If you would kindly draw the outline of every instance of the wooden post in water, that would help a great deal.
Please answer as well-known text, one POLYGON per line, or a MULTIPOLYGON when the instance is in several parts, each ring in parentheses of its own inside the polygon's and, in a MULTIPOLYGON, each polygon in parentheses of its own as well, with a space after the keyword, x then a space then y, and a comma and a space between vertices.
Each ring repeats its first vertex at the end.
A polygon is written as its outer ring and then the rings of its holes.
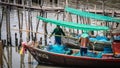
POLYGON ((4 8, 2 8, 2 16, 0 22, 0 41, 1 39, 1 31, 2 25, 3 21, 2 23, 4 14, 4 8))
MULTIPOLYGON (((79 1, 77 0, 76 1, 76 9, 78 9, 78 5, 79 1)), ((79 19, 78 21, 79 18, 77 14, 76 17, 77 20, 76 21, 78 24, 79 19)), ((79 30, 77 30, 77 35, 79 32, 79 30)))
POLYGON ((21 32, 23 31, 20 31, 21 27, 20 20, 20 13, 19 8, 17 9, 18 19, 19 31, 20 36, 19 47, 20 48, 22 40, 22 37, 21 32))
MULTIPOLYGON (((48 34, 47 29, 47 23, 44 23, 44 33, 45 33, 44 37, 45 41, 45 45, 47 45, 47 32, 48 34)), ((47 12, 45 13, 46 15, 45 16, 47 17, 47 12)))
POLYGON ((23 54, 21 55, 20 56, 20 68, 23 68, 24 66, 24 56, 26 55, 23 54))
MULTIPOLYGON (((30 30, 31 22, 31 9, 28 9, 28 30, 30 30)), ((31 1, 32 0, 30 0, 26 2, 29 2, 26 4, 30 7, 31 7, 31 3, 30 5, 31 1)), ((28 40, 26 41, 30 41, 30 32, 28 32, 28 40)))
POLYGON ((0 68, 3 68, 3 56, 2 58, 3 54, 3 47, 1 39, 0 41, 0 68))
MULTIPOLYGON (((33 31, 32 20, 31 8, 30 10, 29 8, 28 12, 28 16, 29 26, 29 30, 33 31)), ((32 0, 29 0, 29 5, 27 6, 31 7, 32 5, 32 0)), ((33 32, 29 33, 31 34, 31 39, 33 40, 34 39, 33 34, 33 32)))
POLYGON ((10 6, 7 6, 6 9, 6 23, 7 35, 7 44, 10 45, 8 44, 12 45, 11 42, 11 38, 10 25, 10 8, 9 10, 10 6))
POLYGON ((18 46, 18 42, 17 33, 15 33, 15 45, 18 46))
MULTIPOLYGON (((18 45, 18 42, 17 33, 15 33, 15 46, 19 46, 18 45)), ((18 48, 16 47, 15 48, 16 52, 18 52, 18 48)))
MULTIPOLYGON (((37 24, 36 29, 35 38, 35 42, 37 39, 37 35, 39 24, 40 20, 37 20, 37 21, 36 25, 37 24)), ((36 16, 40 16, 40 13, 38 11, 39 14, 36 16)))

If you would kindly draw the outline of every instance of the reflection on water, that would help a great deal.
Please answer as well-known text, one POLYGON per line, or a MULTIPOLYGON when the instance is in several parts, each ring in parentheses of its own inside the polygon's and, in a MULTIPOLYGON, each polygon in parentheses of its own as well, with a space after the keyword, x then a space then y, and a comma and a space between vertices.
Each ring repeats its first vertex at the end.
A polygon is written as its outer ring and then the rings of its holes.
POLYGON ((42 64, 38 64, 38 63, 31 55, 28 51, 23 55, 20 55, 19 52, 18 47, 5 47, 4 50, 3 66, 3 68, 63 68, 65 67, 54 65, 42 64))

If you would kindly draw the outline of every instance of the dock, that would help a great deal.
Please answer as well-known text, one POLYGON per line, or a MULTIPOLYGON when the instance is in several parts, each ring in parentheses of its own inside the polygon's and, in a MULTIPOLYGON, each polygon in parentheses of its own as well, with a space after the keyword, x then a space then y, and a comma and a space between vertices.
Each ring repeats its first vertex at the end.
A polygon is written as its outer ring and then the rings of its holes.
MULTIPOLYGON (((41 6, 43 7, 37 6, 32 6, 34 5, 31 6, 19 4, 10 3, 4 2, 0 2, 0 5, 5 6, 15 7, 29 9, 33 10, 37 10, 50 11, 54 11, 52 12, 57 11, 65 12, 64 11, 64 7, 59 7, 53 6, 55 7, 51 6, 41 6)), ((120 17, 120 10, 105 10, 105 13, 108 15, 112 15, 114 12, 116 17, 120 17)), ((100 10, 96 9, 98 10, 94 9, 87 9, 89 10, 85 10, 93 13, 102 14, 103 12, 103 10, 100 10)))

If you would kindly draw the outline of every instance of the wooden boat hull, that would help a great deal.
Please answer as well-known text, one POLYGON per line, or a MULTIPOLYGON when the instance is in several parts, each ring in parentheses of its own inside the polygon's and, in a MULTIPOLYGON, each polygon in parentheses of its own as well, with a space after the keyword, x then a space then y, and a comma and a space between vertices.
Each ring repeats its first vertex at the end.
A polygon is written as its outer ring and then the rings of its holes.
POLYGON ((26 49, 27 47, 27 49, 38 62, 39 63, 45 63, 58 65, 67 66, 115 66, 113 67, 118 66, 120 65, 120 58, 113 58, 113 55, 109 55, 109 57, 105 58, 96 58, 81 56, 73 56, 62 54, 58 54, 42 50, 28 46, 25 46, 26 49))

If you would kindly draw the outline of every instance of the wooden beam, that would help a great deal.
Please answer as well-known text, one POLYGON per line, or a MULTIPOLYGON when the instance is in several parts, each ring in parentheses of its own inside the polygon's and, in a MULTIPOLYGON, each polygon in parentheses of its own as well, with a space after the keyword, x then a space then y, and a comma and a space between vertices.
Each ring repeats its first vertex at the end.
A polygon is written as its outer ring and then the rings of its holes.
POLYGON ((0 5, 3 5, 16 7, 21 8, 25 7, 25 9, 31 9, 38 10, 51 11, 56 11, 61 10, 59 11, 64 11, 64 8, 60 7, 42 7, 42 8, 37 6, 33 6, 29 7, 28 5, 23 6, 22 4, 16 4, 12 3, 0 2, 0 5))

